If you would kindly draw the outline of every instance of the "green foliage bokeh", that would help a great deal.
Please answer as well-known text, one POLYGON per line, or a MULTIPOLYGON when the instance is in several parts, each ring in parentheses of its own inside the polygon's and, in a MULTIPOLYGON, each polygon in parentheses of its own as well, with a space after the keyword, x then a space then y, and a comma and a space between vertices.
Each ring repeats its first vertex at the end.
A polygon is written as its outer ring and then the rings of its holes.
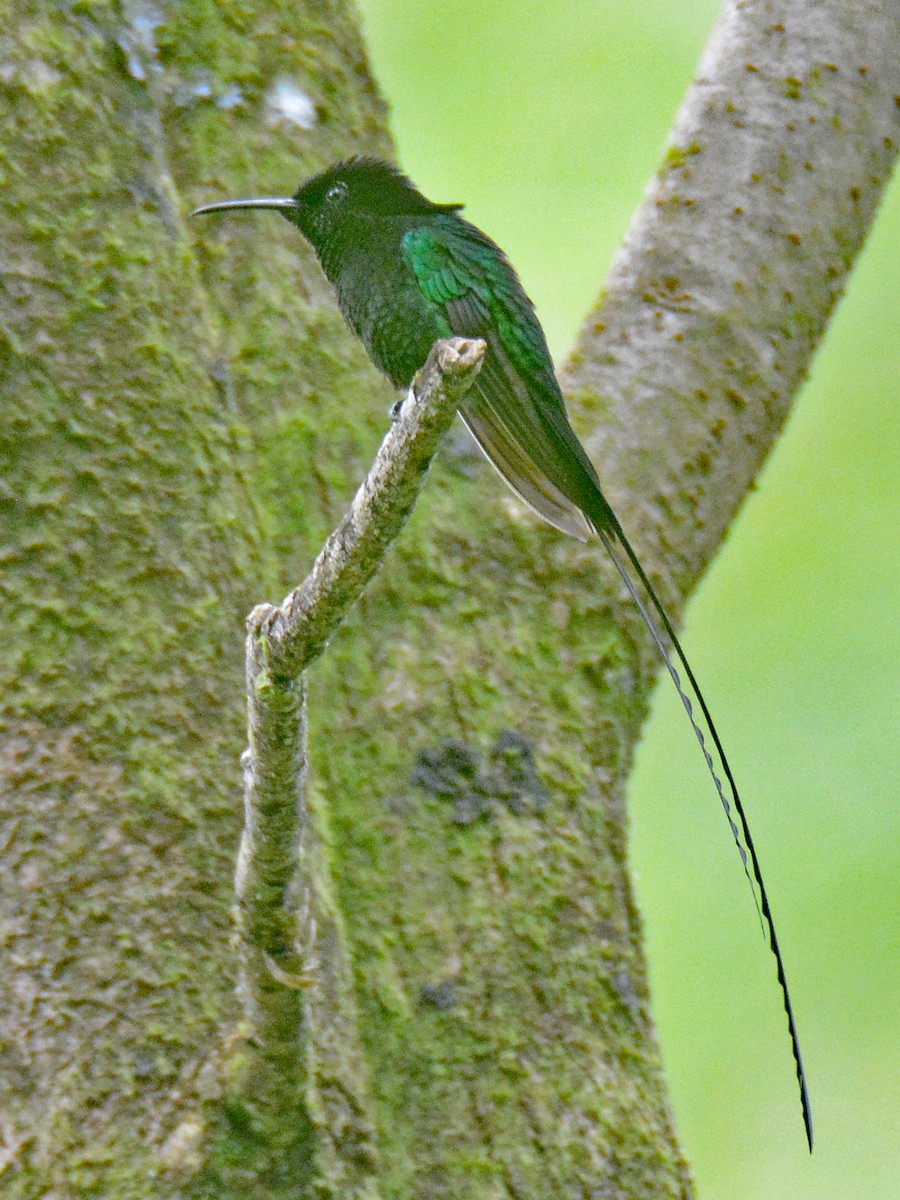
MULTIPOLYGON (((784 437, 690 609, 685 642, 718 719, 749 808, 781 933, 811 1085, 817 1140, 813 1159, 806 1154, 784 1022, 772 969, 725 825, 671 689, 660 689, 632 788, 632 857, 647 928, 655 1007, 677 1121, 703 1200, 848 1200, 889 1195, 900 1173, 895 1082, 897 1055, 896 848, 900 843, 895 782, 898 641, 892 603, 897 594, 896 511, 889 445, 900 365, 896 310, 900 278, 900 185, 895 181, 784 437)), ((535 300, 556 356, 563 358, 665 147, 667 133, 718 11, 716 0, 669 5, 660 0, 525 0, 514 7, 489 0, 360 0, 375 71, 389 100, 402 164, 433 199, 466 201, 468 216, 503 244, 535 300)))

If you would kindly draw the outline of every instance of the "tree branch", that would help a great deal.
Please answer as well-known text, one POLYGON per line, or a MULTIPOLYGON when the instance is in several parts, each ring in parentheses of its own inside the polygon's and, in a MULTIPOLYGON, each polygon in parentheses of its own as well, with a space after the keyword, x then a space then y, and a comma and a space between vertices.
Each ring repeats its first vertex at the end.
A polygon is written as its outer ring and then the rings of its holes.
POLYGON ((237 922, 241 967, 241 992, 249 1033, 248 1100, 258 1127, 271 1145, 314 1139, 319 1176, 339 1184, 346 1195, 355 1183, 346 1178, 347 1163, 357 1163, 366 1175, 374 1167, 374 1124, 370 1117, 363 1054, 356 1026, 349 959, 327 868, 321 853, 322 833, 307 801, 306 690, 304 673, 365 588, 409 514, 437 446, 481 364, 484 342, 452 339, 435 346, 342 522, 327 540, 306 580, 278 607, 259 605, 248 618, 247 661, 249 748, 244 756, 245 820, 236 873, 237 922))
POLYGON ((712 557, 778 435, 871 222, 897 154, 900 10, 894 0, 867 0, 850 8, 840 0, 728 0, 676 121, 668 151, 613 265, 602 302, 587 319, 564 376, 571 396, 609 401, 588 447, 615 508, 639 545, 648 565, 669 573, 670 591, 684 596, 712 557))

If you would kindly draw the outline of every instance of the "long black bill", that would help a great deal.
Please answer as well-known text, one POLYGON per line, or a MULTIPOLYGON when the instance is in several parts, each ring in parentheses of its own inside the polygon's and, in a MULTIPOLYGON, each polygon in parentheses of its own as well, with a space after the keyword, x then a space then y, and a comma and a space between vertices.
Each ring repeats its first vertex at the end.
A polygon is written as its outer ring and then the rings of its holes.
POLYGON ((251 208, 284 210, 298 207, 297 201, 293 198, 262 197, 258 198, 220 202, 195 208, 189 215, 193 216, 217 212, 251 208))

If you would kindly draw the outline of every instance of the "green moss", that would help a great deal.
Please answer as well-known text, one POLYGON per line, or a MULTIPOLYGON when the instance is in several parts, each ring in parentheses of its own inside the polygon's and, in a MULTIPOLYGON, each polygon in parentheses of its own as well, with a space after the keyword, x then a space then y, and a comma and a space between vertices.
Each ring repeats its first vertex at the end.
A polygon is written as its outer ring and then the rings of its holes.
POLYGON ((701 153, 702 148, 697 142, 693 142, 685 147, 673 145, 668 148, 663 159, 662 171, 682 169, 691 156, 701 153))
MULTIPOLYGON (((203 1197, 295 1195, 316 1176, 317 1196, 364 1196, 376 1175, 382 1196, 418 1197, 449 1178, 455 1197, 474 1197, 515 1162, 534 1197, 563 1193, 540 1160, 539 1142, 559 1134, 558 1171, 570 1181, 581 1171, 579 1137, 556 1129, 563 1104, 592 1119, 603 1147, 625 1165, 653 1158, 655 1175, 642 1194, 671 1194, 682 1169, 666 1121, 615 795, 598 772, 624 767, 645 702, 634 648, 597 602, 598 558, 513 515, 491 473, 444 457, 384 570, 312 673, 310 719, 313 891, 323 949, 349 940, 354 977, 330 974, 309 1014, 316 1026, 303 1071, 281 1070, 284 1103, 262 1105, 260 1048, 233 1038, 232 873, 239 831, 244 615, 256 600, 279 598, 299 579, 371 460, 393 398, 327 305, 309 251, 284 223, 239 219, 187 230, 179 216, 203 195, 290 184, 328 156, 389 147, 350 11, 336 10, 331 33, 295 2, 255 6, 176 5, 153 36, 169 84, 160 108, 108 36, 52 15, 21 30, 22 55, 44 53, 56 74, 22 77, 3 122, 3 172, 28 220, 29 290, 4 332, 3 562, 11 602, 0 664, 4 731, 31 748, 3 770, 18 805, 15 855, 44 866, 44 885, 24 893, 20 950, 58 967, 73 995, 90 998, 76 1036, 90 1047, 90 1071, 49 1114, 31 1114, 52 1174, 24 1167, 22 1196, 64 1185, 80 1195, 146 1196, 148 1189, 203 1197), (487 750, 506 727, 526 737, 552 799, 545 814, 494 806, 488 819, 463 829, 410 781, 416 752, 450 735, 487 750), (257 108, 269 80, 284 72, 309 88, 323 117, 310 132, 271 134, 257 108), (249 111, 230 115, 203 98, 181 105, 172 99, 201 60, 218 88, 240 85, 249 111), (422 1002, 423 986, 453 978, 458 1000, 444 1012, 422 1002), (190 1155, 166 1165, 166 1139, 188 1124, 190 1155), (117 1093, 115 1122, 97 1121, 97 1095, 117 1093), (629 1008, 612 985, 623 973, 639 1000, 629 1008), (663 1126, 661 1134, 636 1118, 635 1095, 663 1126), (586 1060, 605 1064, 603 1080, 582 1069, 586 1060), (383 1164, 374 1157, 376 1118, 383 1164)), ((68 1052, 38 1063, 40 1080, 54 1079, 68 1052)), ((98 19, 114 20, 114 6, 78 5, 98 19)), ((4 247, 21 245, 19 225, 3 228, 4 247)), ((282 1065, 300 1051, 287 1039, 274 1057, 282 1065)), ((691 144, 667 164, 679 168, 701 148, 691 144)))

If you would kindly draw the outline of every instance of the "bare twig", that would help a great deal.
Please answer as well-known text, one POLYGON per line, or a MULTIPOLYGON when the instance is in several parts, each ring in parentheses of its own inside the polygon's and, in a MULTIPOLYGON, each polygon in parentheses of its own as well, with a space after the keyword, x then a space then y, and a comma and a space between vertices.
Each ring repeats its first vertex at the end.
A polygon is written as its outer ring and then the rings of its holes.
POLYGON ((480 366, 484 345, 479 341, 454 338, 437 344, 414 384, 418 403, 405 403, 344 519, 326 542, 305 582, 287 597, 280 608, 261 605, 250 616, 250 637, 256 632, 264 649, 269 673, 296 675, 320 654, 326 642, 374 574, 388 546, 399 531, 412 508, 423 476, 438 444, 480 366))
POLYGON ((244 755, 245 821, 236 874, 237 922, 241 961, 241 988, 253 1059, 253 1106, 273 1141, 279 1140, 278 1120, 288 1120, 296 1137, 298 1107, 316 1129, 317 1155, 334 1165, 374 1163, 373 1138, 358 1033, 347 1027, 354 1010, 342 928, 305 790, 307 773, 305 673, 372 577, 412 508, 429 463, 482 361, 484 342, 454 339, 436 344, 343 520, 326 542, 306 580, 278 607, 260 604, 248 617, 247 662, 249 749, 244 755), (316 1104, 316 1059, 324 1050, 315 1028, 318 1023, 328 1047, 328 1076, 341 1082, 316 1104), (337 1153, 340 1142, 354 1141, 353 1154, 337 1153), (328 937, 316 937, 327 922, 328 937))

